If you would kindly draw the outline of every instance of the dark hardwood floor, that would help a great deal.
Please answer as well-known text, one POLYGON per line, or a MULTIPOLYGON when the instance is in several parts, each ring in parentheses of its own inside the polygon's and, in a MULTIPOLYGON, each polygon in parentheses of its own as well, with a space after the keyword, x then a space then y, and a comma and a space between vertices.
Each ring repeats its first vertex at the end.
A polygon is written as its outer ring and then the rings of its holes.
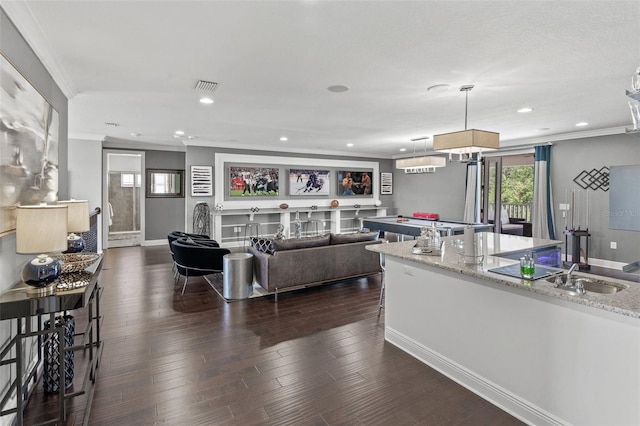
MULTIPOLYGON (((496 425, 522 424, 518 420, 384 341, 384 318, 377 320, 377 302, 380 286, 380 276, 280 294, 277 305, 272 296, 231 303, 224 302, 203 279, 192 279, 183 297, 173 284, 170 256, 167 247, 162 246, 108 249, 100 281, 105 290, 101 301, 104 348, 90 419, 92 425, 496 425)), ((27 408, 27 424, 47 418, 47 411, 56 408, 54 396, 43 396, 39 390, 27 408)), ((81 424, 85 401, 82 396, 70 404, 67 425, 81 424)), ((75 314, 81 322, 83 312, 75 314)))

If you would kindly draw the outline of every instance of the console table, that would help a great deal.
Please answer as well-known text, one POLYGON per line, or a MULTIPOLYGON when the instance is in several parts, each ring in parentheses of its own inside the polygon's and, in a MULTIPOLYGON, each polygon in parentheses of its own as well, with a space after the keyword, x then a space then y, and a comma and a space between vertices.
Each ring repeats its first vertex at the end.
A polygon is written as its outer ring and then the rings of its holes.
POLYGON ((24 422, 23 411, 29 399, 31 379, 36 385, 38 371, 42 361, 44 339, 56 335, 61 349, 59 353, 59 404, 58 417, 40 424, 54 424, 62 422, 66 419, 66 405, 69 399, 86 394, 88 403, 85 413, 84 425, 88 423, 94 387, 103 347, 100 335, 100 309, 99 302, 102 291, 98 279, 102 266, 103 254, 96 261, 84 271, 90 274, 89 282, 86 286, 64 291, 57 290, 53 294, 38 296, 27 292, 28 286, 21 281, 0 295, 0 320, 16 321, 15 335, 7 339, 8 344, 0 351, 0 366, 10 366, 14 375, 9 386, 4 395, 0 395, 0 417, 15 414, 17 425, 22 426, 24 422), (87 324, 83 332, 74 334, 82 340, 71 347, 64 347, 64 325, 56 326, 55 317, 61 312, 78 309, 87 309, 87 324), (83 350, 83 357, 76 357, 75 367, 84 367, 85 375, 80 387, 76 385, 73 390, 65 390, 64 355, 69 352, 83 350), (23 359, 26 346, 29 341, 37 340, 37 359, 23 359), (15 398, 15 408, 4 408, 12 398, 15 398), (43 323, 48 319, 51 327, 44 330, 43 323))

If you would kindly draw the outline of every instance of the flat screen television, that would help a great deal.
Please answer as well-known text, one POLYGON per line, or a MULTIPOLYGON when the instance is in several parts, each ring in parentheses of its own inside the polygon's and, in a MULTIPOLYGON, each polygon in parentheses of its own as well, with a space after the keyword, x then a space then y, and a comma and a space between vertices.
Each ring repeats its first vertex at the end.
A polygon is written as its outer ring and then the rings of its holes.
POLYGON ((291 169, 289 172, 289 193, 291 196, 306 195, 311 195, 315 196, 322 195, 330 195, 330 170, 300 169, 291 169))
POLYGON ((248 197, 253 197, 278 196, 279 192, 279 184, 278 180, 279 168, 253 167, 229 167, 229 183, 230 187, 229 191, 229 195, 233 197, 239 196, 248 197))
POLYGON ((338 176, 338 195, 341 196, 368 195, 372 195, 373 182, 372 173, 370 172, 356 171, 338 171, 337 178, 338 176))

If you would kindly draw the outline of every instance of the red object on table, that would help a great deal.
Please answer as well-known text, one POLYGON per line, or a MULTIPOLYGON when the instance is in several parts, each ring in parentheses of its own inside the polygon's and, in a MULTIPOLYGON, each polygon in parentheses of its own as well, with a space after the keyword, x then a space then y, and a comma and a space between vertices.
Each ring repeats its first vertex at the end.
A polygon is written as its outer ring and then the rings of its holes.
POLYGON ((415 212, 414 212, 412 217, 419 218, 433 220, 437 220, 439 219, 439 215, 436 213, 415 212))

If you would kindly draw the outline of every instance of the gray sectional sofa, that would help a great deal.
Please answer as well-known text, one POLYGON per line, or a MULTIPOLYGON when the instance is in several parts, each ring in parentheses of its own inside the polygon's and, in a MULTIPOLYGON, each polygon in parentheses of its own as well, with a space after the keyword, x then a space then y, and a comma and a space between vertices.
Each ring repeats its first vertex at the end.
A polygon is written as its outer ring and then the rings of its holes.
POLYGON ((381 272, 379 254, 365 249, 366 245, 382 243, 378 238, 378 232, 360 232, 347 234, 329 234, 321 236, 279 241, 252 238, 251 245, 247 250, 254 255, 254 265, 256 281, 269 292, 277 294, 279 290, 371 275, 381 272))

